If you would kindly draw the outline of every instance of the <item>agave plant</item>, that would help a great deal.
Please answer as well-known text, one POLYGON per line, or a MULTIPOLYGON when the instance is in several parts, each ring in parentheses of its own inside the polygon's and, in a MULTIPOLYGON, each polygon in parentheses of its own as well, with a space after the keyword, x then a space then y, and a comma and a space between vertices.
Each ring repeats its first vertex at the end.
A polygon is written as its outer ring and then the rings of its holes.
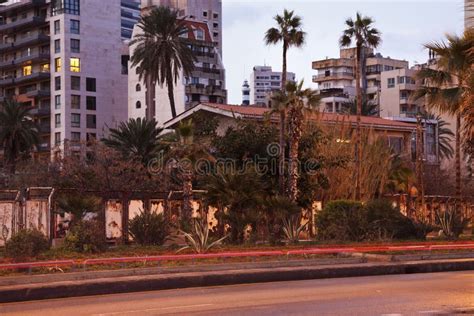
POLYGON ((286 218, 283 219, 283 231, 288 242, 289 243, 293 244, 297 244, 299 241, 299 237, 301 233, 301 232, 305 230, 308 224, 308 222, 304 223, 306 224, 301 224, 301 216, 297 215, 299 216, 293 216, 286 218))
POLYGON ((208 252, 212 248, 221 244, 228 236, 227 235, 215 241, 211 241, 209 237, 209 229, 208 224, 206 219, 192 219, 192 227, 190 232, 186 232, 182 230, 179 230, 179 233, 183 234, 185 238, 187 245, 178 250, 178 252, 187 249, 191 249, 198 254, 202 254, 208 252))

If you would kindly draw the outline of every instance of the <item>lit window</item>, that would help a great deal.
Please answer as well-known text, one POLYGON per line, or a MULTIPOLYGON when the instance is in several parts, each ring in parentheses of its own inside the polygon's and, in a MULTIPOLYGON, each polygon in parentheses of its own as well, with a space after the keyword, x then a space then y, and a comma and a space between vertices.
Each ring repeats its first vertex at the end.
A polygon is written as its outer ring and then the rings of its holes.
POLYGON ((55 71, 57 72, 61 71, 61 69, 62 63, 61 58, 56 58, 55 61, 55 71))
POLYGON ((48 63, 49 64, 45 64, 41 65, 40 70, 41 72, 48 73, 50 72, 50 64, 48 63))
POLYGON ((71 58, 70 59, 70 71, 73 72, 80 72, 80 59, 78 58, 73 58, 75 57, 71 58))
POLYGON ((32 74, 32 66, 30 65, 28 66, 24 66, 23 69, 23 76, 28 76, 32 74))

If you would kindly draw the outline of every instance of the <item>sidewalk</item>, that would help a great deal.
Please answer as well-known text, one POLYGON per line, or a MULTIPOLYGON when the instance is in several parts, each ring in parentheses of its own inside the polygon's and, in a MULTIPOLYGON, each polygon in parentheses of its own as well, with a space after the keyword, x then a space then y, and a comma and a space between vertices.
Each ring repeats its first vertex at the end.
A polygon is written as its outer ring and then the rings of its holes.
POLYGON ((339 258, 341 259, 324 261, 318 260, 305 260, 234 264, 225 264, 195 267, 134 269, 113 271, 81 272, 40 276, 30 276, 11 278, 1 278, 0 283, 0 303, 70 297, 146 291, 209 286, 299 280, 382 275, 393 274, 425 273, 451 271, 474 270, 474 259, 459 259, 427 260, 403 262, 381 262, 367 263, 365 258, 339 258))

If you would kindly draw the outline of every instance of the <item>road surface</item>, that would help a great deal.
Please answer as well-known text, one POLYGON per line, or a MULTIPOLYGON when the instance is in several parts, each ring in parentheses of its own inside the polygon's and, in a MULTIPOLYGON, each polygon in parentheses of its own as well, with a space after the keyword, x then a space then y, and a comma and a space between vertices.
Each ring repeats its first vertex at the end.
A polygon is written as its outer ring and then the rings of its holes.
POLYGON ((44 315, 48 316, 63 315, 71 316, 76 315, 112 316, 131 315, 160 315, 164 314, 187 315, 362 315, 449 315, 458 313, 474 315, 474 271, 458 272, 346 278, 253 284, 134 293, 61 299, 0 305, 0 315, 44 315))

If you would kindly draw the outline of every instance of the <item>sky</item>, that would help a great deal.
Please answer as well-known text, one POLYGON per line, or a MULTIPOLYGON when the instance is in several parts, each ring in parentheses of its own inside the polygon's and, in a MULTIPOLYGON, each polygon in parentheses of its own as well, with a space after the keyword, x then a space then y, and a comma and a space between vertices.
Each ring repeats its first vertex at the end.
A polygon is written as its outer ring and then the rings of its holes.
POLYGON ((307 34, 305 46, 301 49, 293 48, 288 52, 288 70, 296 73, 297 80, 304 79, 306 87, 318 88, 311 80, 315 72, 311 67, 312 61, 321 59, 339 57, 338 40, 344 27, 344 21, 349 17, 353 17, 357 11, 374 18, 376 26, 382 33, 382 45, 376 50, 386 57, 408 60, 410 64, 426 62, 428 53, 423 48, 422 43, 442 40, 445 33, 460 33, 463 29, 463 0, 417 0, 413 1, 403 0, 342 1, 338 0, 223 0, 223 58, 226 71, 226 83, 229 104, 241 104, 241 87, 244 80, 249 79, 253 66, 266 64, 281 72, 282 58, 282 46, 266 46, 263 40, 265 31, 277 23, 272 18, 277 14, 281 14, 284 9, 292 10, 303 19, 303 29, 307 34))

